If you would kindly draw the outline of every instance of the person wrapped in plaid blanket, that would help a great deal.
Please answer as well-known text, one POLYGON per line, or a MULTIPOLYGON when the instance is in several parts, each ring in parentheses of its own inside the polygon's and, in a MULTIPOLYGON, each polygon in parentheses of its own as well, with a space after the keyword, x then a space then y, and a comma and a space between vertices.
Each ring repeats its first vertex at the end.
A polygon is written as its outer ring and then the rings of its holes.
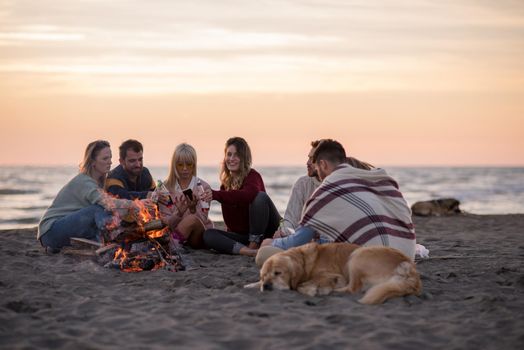
POLYGON ((387 246, 398 249, 413 260, 415 255, 416 237, 410 209, 402 194, 396 181, 386 173, 384 169, 376 168, 369 170, 356 168, 346 163, 346 154, 342 145, 334 140, 326 139, 319 144, 313 154, 313 161, 321 179, 322 183, 311 196, 304 206, 299 229, 292 235, 271 240, 265 240, 264 246, 270 245, 282 249, 287 249, 307 243, 314 239, 321 243, 330 242, 346 242, 358 244, 364 246, 376 245, 387 246))

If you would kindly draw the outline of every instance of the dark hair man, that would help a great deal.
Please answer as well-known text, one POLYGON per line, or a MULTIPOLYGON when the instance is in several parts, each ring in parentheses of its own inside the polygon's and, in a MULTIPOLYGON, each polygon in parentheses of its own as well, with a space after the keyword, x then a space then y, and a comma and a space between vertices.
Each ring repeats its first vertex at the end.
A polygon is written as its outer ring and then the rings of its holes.
POLYGON ((108 192, 120 198, 131 199, 144 199, 148 197, 148 192, 153 191, 156 186, 154 181, 148 169, 143 166, 143 145, 137 140, 130 139, 123 142, 119 148, 119 165, 109 173, 106 182, 105 187, 108 192))
POLYGON ((415 232, 410 210, 399 189, 397 182, 382 169, 378 168, 369 170, 356 168, 346 163, 346 154, 342 145, 335 140, 327 139, 321 141, 313 153, 313 160, 322 183, 308 200, 304 208, 303 215, 298 229, 295 234, 285 237, 265 241, 263 245, 271 245, 278 248, 287 249, 310 242, 316 236, 320 243, 333 242, 347 242, 365 246, 388 246, 399 250, 413 260, 415 255, 415 232))

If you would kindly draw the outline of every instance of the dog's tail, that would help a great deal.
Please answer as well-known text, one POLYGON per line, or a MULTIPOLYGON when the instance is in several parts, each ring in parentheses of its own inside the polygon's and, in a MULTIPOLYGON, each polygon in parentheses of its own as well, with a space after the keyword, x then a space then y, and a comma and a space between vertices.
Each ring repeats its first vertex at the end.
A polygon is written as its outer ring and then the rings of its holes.
POLYGON ((412 262, 403 261, 397 266, 392 276, 387 280, 372 286, 359 301, 360 303, 367 304, 380 304, 393 297, 402 296, 412 294, 420 295, 421 287, 421 283, 419 275, 412 262))

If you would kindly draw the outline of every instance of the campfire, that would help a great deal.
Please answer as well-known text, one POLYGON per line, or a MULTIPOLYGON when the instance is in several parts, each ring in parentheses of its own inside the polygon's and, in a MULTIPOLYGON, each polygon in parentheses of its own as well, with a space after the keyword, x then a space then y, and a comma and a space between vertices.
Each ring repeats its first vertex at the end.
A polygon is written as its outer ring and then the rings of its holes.
POLYGON ((106 230, 103 235, 103 245, 95 251, 98 259, 105 267, 117 268, 126 272, 136 272, 149 270, 166 269, 172 271, 179 271, 184 269, 179 251, 178 242, 171 237, 170 233, 160 219, 157 208, 148 208, 140 201, 136 200, 135 204, 140 210, 121 219, 118 214, 118 210, 114 210, 114 220, 106 226, 106 230))

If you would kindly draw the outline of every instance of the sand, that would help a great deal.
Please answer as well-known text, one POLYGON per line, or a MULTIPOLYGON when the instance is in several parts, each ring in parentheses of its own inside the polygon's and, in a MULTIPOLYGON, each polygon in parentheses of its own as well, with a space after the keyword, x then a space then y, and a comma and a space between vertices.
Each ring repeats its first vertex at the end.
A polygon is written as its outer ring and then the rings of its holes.
POLYGON ((253 258, 222 255, 207 251, 188 251, 187 257, 192 261, 194 269, 181 272, 158 271, 135 273, 126 273, 102 267, 90 258, 63 254, 47 255, 35 240, 36 229, 8 230, 0 231, 0 348, 11 349, 101 349, 153 349, 172 348, 213 349, 261 349, 276 348, 321 349, 524 349, 524 215, 506 215, 488 216, 462 215, 451 217, 415 218, 418 241, 430 250, 430 259, 418 261, 424 289, 420 297, 412 296, 393 299, 380 306, 367 306, 357 303, 358 295, 337 294, 319 297, 306 297, 292 291, 262 293, 242 286, 258 279, 253 258))

